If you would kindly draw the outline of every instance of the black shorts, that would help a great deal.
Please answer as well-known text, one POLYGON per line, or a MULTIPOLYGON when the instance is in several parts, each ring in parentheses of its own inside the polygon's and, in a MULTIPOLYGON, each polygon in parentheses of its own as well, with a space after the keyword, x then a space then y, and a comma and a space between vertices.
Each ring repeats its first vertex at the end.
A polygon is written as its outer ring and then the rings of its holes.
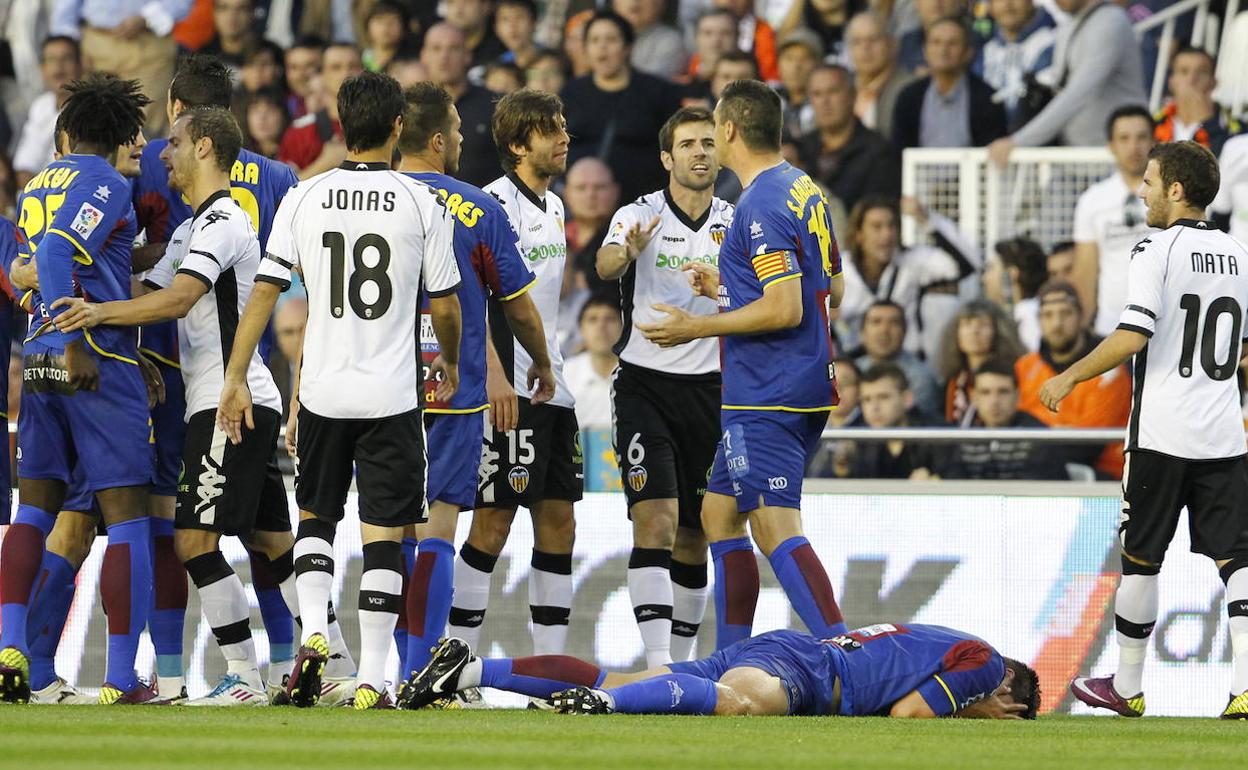
POLYGON ((583 495, 584 467, 579 429, 573 409, 542 404, 535 406, 520 398, 517 428, 507 433, 497 433, 487 421, 478 479, 476 508, 531 508, 534 503, 544 500, 580 501, 583 495))
POLYGON ((614 442, 624 490, 630 508, 638 502, 659 499, 675 499, 679 502, 679 526, 701 530, 700 510, 720 436, 721 385, 719 375, 695 376, 671 375, 621 363, 613 382, 613 400, 615 419, 614 442))
POLYGON ((427 518, 425 495, 427 461, 422 416, 419 410, 381 418, 343 419, 318 416, 304 407, 298 412, 296 476, 296 498, 299 508, 334 522, 342 520, 347 495, 354 477, 359 495, 359 517, 362 523, 387 527, 397 527, 426 522, 427 518))
POLYGON ((1138 560, 1160 565, 1176 530, 1181 509, 1187 507, 1192 551, 1219 560, 1248 555, 1248 461, 1245 457, 1211 461, 1190 461, 1144 450, 1128 451, 1123 477, 1123 509, 1119 533, 1123 551, 1138 560))
POLYGON ((215 422, 216 409, 201 411, 191 416, 187 424, 181 474, 177 487, 175 527, 179 529, 198 529, 236 536, 246 536, 256 531, 275 532, 291 531, 291 519, 284 483, 275 458, 281 415, 273 410, 258 406, 253 411, 255 429, 244 429, 242 443, 233 445, 215 422))

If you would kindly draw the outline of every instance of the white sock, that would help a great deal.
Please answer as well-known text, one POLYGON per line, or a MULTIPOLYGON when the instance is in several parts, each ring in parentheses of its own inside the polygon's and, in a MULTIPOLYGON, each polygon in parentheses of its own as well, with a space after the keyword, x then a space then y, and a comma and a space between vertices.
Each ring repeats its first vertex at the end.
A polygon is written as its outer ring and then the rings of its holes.
POLYGON ((670 574, 671 551, 662 549, 646 549, 634 547, 630 556, 627 578, 628 589, 634 613, 645 651, 647 669, 672 663, 671 646, 674 595, 670 574))
POLYGON ((462 638, 473 652, 477 654, 483 621, 488 606, 491 578, 497 559, 465 542, 455 563, 453 600, 448 623, 448 636, 462 638))
POLYGON ((326 666, 324 675, 329 678, 347 678, 357 675, 357 665, 346 642, 339 622, 336 617, 332 602, 327 605, 328 633, 327 637, 330 649, 330 658, 326 666))
POLYGON ((187 570, 196 586, 200 599, 202 611, 226 660, 228 673, 237 675, 251 688, 264 690, 264 682, 260 675, 254 642, 249 624, 250 607, 243 584, 219 551, 192 558, 187 564, 187 570))
POLYGON ((1118 694, 1125 698, 1131 698, 1142 692, 1142 675, 1150 636, 1157 619, 1158 609, 1157 575, 1123 574, 1115 599, 1115 615, 1116 633, 1119 649, 1119 664, 1113 680, 1114 687, 1118 694))
POLYGON ((325 536, 327 527, 332 535, 332 526, 318 520, 302 520, 294 546, 296 586, 300 619, 302 626, 301 641, 305 643, 314 634, 320 633, 328 638, 328 606, 333 583, 334 563, 332 539, 325 536))
POLYGON ((378 692, 383 692, 386 684, 385 667, 390 650, 394 643, 393 636, 402 599, 402 562, 401 547, 398 542, 381 541, 366 544, 363 549, 364 571, 361 580, 359 596, 359 622, 361 638, 361 655, 357 677, 358 684, 370 686, 378 692))
POLYGON ((1226 581, 1227 586, 1226 597, 1228 606, 1229 626, 1234 662, 1233 677, 1230 692, 1233 696, 1248 691, 1248 567, 1241 567, 1231 574, 1226 581))
POLYGON ((529 591, 534 655, 561 655, 565 652, 573 592, 571 572, 572 566, 572 554, 553 554, 534 550, 532 555, 529 591))
POLYGON ((678 662, 687 661, 694 657, 698 632, 708 603, 707 564, 689 564, 673 561, 671 567, 673 598, 671 649, 672 660, 678 662))
POLYGON ((480 686, 483 667, 482 658, 472 657, 461 672, 458 679, 458 691, 480 686))

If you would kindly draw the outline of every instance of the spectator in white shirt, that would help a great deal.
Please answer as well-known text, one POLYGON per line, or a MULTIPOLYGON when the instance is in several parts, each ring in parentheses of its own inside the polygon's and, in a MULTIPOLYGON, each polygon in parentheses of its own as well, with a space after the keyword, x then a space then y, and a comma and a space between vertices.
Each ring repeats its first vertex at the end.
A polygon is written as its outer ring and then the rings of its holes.
POLYGON ((1122 107, 1112 113, 1107 128, 1110 149, 1118 169, 1114 174, 1088 188, 1079 198, 1074 213, 1074 239, 1076 243, 1076 257, 1072 279, 1086 313, 1085 320, 1093 321, 1093 329, 1099 336, 1107 336, 1115 329, 1126 302, 1126 276, 1132 250, 1138 242, 1155 231, 1147 225, 1145 207, 1137 195, 1154 141, 1152 115, 1142 106, 1122 107))
POLYGON ((609 429, 612 425, 611 381, 618 359, 613 349, 622 331, 622 323, 619 309, 612 300, 604 296, 595 296, 586 301, 579 312, 578 321, 580 333, 585 345, 585 351, 569 358, 564 364, 564 375, 575 402, 576 417, 581 430, 609 429))
POLYGON ((1049 278, 1047 256, 1039 244, 1025 237, 1017 237, 997 243, 986 262, 982 278, 985 297, 996 304, 1004 311, 1011 314, 1017 325, 1020 340, 1028 350, 1033 352, 1039 349, 1041 337, 1038 290, 1049 278))
POLYGON ((40 70, 46 90, 33 101, 13 156, 13 164, 17 186, 21 188, 53 159, 53 132, 58 112, 67 95, 61 88, 82 75, 82 64, 79 46, 75 39, 64 36, 51 36, 46 39, 41 47, 40 70))

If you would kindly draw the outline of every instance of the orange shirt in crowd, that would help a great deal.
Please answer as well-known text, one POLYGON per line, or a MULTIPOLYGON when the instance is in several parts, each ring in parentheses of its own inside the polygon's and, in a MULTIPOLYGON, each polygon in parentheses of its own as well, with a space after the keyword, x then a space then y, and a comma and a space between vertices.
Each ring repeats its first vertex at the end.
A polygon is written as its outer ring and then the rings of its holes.
MULTIPOLYGON (((765 21, 760 18, 752 17, 752 21, 755 25, 752 40, 753 44, 750 52, 757 63, 761 79, 765 82, 779 82, 777 42, 774 29, 765 21)), ((701 63, 699 54, 695 52, 690 58, 686 75, 689 82, 695 82, 700 79, 710 81, 711 72, 699 74, 701 63)), ((749 23, 751 19, 747 19, 744 23, 749 23)))
POLYGON ((215 34, 213 14, 214 0, 196 0, 188 14, 174 26, 172 36, 177 43, 184 48, 191 51, 196 51, 211 42, 215 34))
MULTIPOLYGON (((1026 355, 1016 362, 1015 367, 1020 389, 1019 409, 1029 412, 1050 427, 1093 428, 1120 427, 1127 425, 1130 413, 1132 386, 1131 375, 1123 365, 1098 377, 1079 384, 1061 404, 1059 412, 1051 412, 1040 402, 1039 393, 1043 383, 1061 371, 1043 354, 1043 346, 1042 351, 1026 355)), ((1107 446, 1095 463, 1096 469, 1114 478, 1121 478, 1123 467, 1123 443, 1115 443, 1107 446)))

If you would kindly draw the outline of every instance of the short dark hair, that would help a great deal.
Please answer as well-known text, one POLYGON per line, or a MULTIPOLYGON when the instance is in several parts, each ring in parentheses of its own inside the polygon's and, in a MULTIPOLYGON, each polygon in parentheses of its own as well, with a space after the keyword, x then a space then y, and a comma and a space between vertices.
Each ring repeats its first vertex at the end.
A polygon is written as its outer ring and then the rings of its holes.
POLYGON ((1184 200, 1193 208, 1206 209, 1215 198, 1220 186, 1220 172, 1216 158, 1211 151, 1193 140, 1156 144, 1150 152, 1148 158, 1156 161, 1163 185, 1167 188, 1177 182, 1183 186, 1184 200))
POLYGON ((344 138, 349 151, 364 151, 381 147, 391 135, 395 119, 403 115, 405 108, 403 93, 397 81, 387 75, 365 71, 344 81, 339 91, 337 102, 344 138))
POLYGON ((591 295, 582 305, 577 314, 577 326, 579 327, 582 322, 587 311, 595 307, 605 307, 618 313, 620 312, 620 308, 618 297, 605 293, 599 292, 591 295))
POLYGON ((671 153, 673 148, 675 130, 680 126, 691 123, 710 123, 713 127, 714 121, 713 115, 708 109, 697 106, 687 106, 679 109, 671 115, 661 128, 659 134, 659 141, 660 149, 664 152, 671 153))
POLYGON ((624 17, 612 10, 604 8, 594 12, 584 24, 582 34, 586 40, 592 26, 599 21, 606 21, 615 25, 621 34, 626 47, 632 47, 635 41, 635 32, 631 25, 624 17))
POLYGON ((759 80, 760 71, 757 60, 752 54, 736 49, 724 53, 716 60, 715 67, 724 62, 730 63, 735 62, 749 64, 752 68, 754 74, 752 79, 759 80))
POLYGON ((1035 295, 1038 300, 1041 307, 1044 305, 1044 298, 1051 295, 1058 294, 1065 296, 1078 310, 1082 311, 1082 302, 1077 291, 1073 285, 1066 281, 1058 280, 1055 279, 1047 281, 1039 287, 1035 295))
POLYGON ((707 9, 698 14, 695 23, 695 32, 702 22, 706 19, 718 16, 724 16, 731 20, 735 26, 739 26, 739 22, 735 15, 728 9, 715 6, 707 9))
POLYGON ((396 15, 400 17, 403 26, 406 28, 409 22, 410 16, 408 9, 403 5, 393 0, 377 0, 368 11, 365 18, 365 25, 374 18, 384 15, 396 15))
POLYGON ((1008 378, 1017 390, 1019 385, 1017 375, 1013 366, 1007 361, 998 357, 992 359, 978 367, 973 374, 972 385, 976 382, 981 375, 994 375, 1008 378))
POLYGON ((862 324, 865 327, 866 320, 871 311, 878 308, 884 308, 897 311, 902 323, 904 329, 907 325, 905 309, 900 304, 889 299, 877 299, 870 304, 863 313, 862 324))
POLYGON ((963 37, 964 44, 968 47, 973 46, 973 33, 964 16, 956 15, 945 15, 935 20, 925 31, 925 39, 930 30, 941 24, 951 24, 957 27, 960 31, 963 37))
POLYGON ((908 391, 911 386, 905 371, 898 365, 892 362, 880 362, 872 365, 860 375, 860 385, 886 380, 891 380, 902 391, 908 391))
POLYGON ((405 155, 419 154, 427 148, 430 140, 439 132, 448 132, 451 122, 451 110, 455 102, 450 93, 443 88, 431 82, 422 82, 409 87, 403 94, 405 103, 404 122, 398 145, 401 153, 405 155))
POLYGON ((230 71, 223 61, 212 55, 194 54, 182 60, 174 76, 169 89, 169 97, 171 101, 181 101, 187 108, 208 106, 219 107, 230 107, 232 93, 232 80, 230 71))
POLYGON ((820 62, 811 70, 811 78, 815 73, 824 72, 838 74, 844 79, 851 93, 856 93, 856 85, 853 73, 846 67, 840 64, 832 64, 820 62))
POLYGON ((528 147, 533 133, 546 134, 556 134, 562 127, 560 120, 563 110, 562 100, 555 94, 524 88, 503 97, 496 105, 492 123, 492 132, 501 163, 506 170, 510 171, 515 169, 521 159, 509 149, 512 144, 528 147))
POLYGON ((1065 241, 1060 241, 1053 244, 1049 252, 1049 257, 1057 253, 1073 250, 1077 244, 1072 240, 1063 240, 1065 241))
POLYGON ((779 151, 781 144, 781 132, 783 121, 783 110, 779 95, 763 82, 739 80, 728 84, 723 91, 718 105, 723 120, 733 122, 747 147, 757 151, 779 151))
POLYGON ((197 143, 200 139, 209 138, 213 144, 213 156, 219 170, 228 172, 236 161, 242 146, 243 139, 240 127, 230 111, 219 107, 195 107, 179 116, 179 120, 184 118, 188 119, 187 134, 193 143, 197 143))
POLYGON ((323 52, 327 46, 327 42, 321 37, 314 35, 306 35, 296 38, 290 47, 285 50, 288 52, 295 49, 304 48, 308 48, 323 52))
POLYGON ((1107 120, 1105 129, 1107 140, 1112 138, 1114 128, 1118 120, 1129 118, 1142 118, 1151 126, 1154 122, 1153 116, 1144 105, 1125 105, 1115 109, 1110 115, 1107 120))
POLYGON ((67 134, 71 149, 85 144, 94 149, 111 153, 118 147, 131 144, 146 121, 143 108, 152 102, 142 92, 142 87, 138 80, 125 80, 108 73, 95 73, 66 85, 65 90, 68 96, 60 112, 58 123, 67 134))
POLYGON ((497 0, 495 12, 505 6, 518 7, 527 11, 531 18, 536 21, 538 14, 537 6, 535 0, 497 0))
POLYGON ((1036 296, 1036 290, 1048 279, 1047 264, 1047 256, 1041 246, 1029 238, 1019 236, 996 243, 994 249, 1006 266, 1016 268, 1019 272, 1019 282, 1025 299, 1036 296))
POLYGON ((47 48, 51 45, 60 43, 68 45, 72 47, 75 59, 81 61, 81 48, 79 42, 75 39, 71 37, 63 35, 49 35, 42 43, 40 47, 40 62, 42 63, 47 48))
POLYGON ((1202 48, 1196 47, 1189 44, 1183 44, 1173 53, 1170 59, 1171 68, 1173 63, 1179 56, 1186 55, 1196 55, 1204 57, 1210 65, 1211 72, 1216 70, 1216 62, 1213 56, 1207 51, 1202 48))
POLYGON ((285 50, 275 42, 265 39, 256 42, 252 48, 244 55, 244 67, 250 64, 262 55, 268 53, 279 68, 284 68, 284 60, 285 50))
POLYGON ((1005 667, 1014 673, 1008 688, 1012 700, 1016 703, 1025 705, 1027 709, 1019 714, 1023 719, 1035 720, 1041 701, 1041 692, 1039 678, 1037 672, 1026 664, 1016 659, 1004 658, 1005 667))

